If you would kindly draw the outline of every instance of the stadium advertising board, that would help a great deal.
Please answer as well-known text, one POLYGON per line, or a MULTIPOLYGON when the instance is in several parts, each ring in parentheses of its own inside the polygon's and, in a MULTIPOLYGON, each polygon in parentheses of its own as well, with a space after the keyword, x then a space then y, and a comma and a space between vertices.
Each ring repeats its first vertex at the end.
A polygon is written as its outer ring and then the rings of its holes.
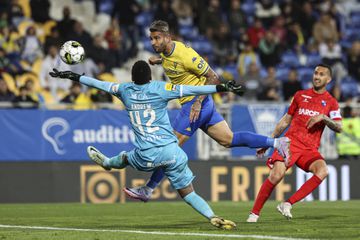
MULTIPOLYGON (((108 155, 114 155, 123 150, 129 150, 133 148, 134 134, 130 125, 126 111, 108 110, 85 111, 61 110, 57 111, 45 110, 12 110, 0 110, 0 143, 2 150, 0 157, 0 161, 69 161, 87 159, 85 148, 89 145, 94 145, 108 155)), ((230 108, 226 107, 218 108, 234 131, 247 131, 256 132, 263 135, 270 135, 278 121, 286 110, 286 105, 258 104, 236 105, 230 108)), ((228 149, 221 146, 200 130, 184 144, 183 148, 190 159, 200 159, 205 160, 213 158, 247 158, 255 156, 255 150, 245 147, 240 147, 228 149)), ((327 159, 337 159, 334 133, 325 129, 323 134, 321 152, 327 159)), ((170 122, 176 117, 178 110, 169 110, 170 122)))
MULTIPOLYGON (((17 202, 71 202, 94 203, 121 203, 134 200, 126 199, 121 189, 125 186, 135 186, 145 184, 151 173, 138 172, 131 168, 121 170, 105 171, 100 167, 81 161, 76 162, 0 162, 0 202, 4 203, 17 202)), ((191 161, 190 166, 195 175, 194 185, 197 192, 207 200, 216 201, 226 200, 237 201, 249 201, 254 199, 262 183, 266 178, 269 171, 263 161, 191 161)), ((336 160, 328 162, 329 168, 329 176, 314 193, 308 196, 305 201, 319 200, 326 201, 360 199, 360 190, 357 185, 360 180, 358 173, 360 166, 360 161, 336 160)), ((295 167, 287 173, 284 179, 276 188, 271 198, 280 201, 285 200, 301 186, 310 175, 295 167)), ((164 180, 154 193, 151 199, 157 201, 180 200, 177 194, 171 187, 168 181, 164 180)))
MULTIPOLYGON (((108 155, 115 155, 124 150, 127 151, 133 149, 134 135, 126 111, 105 110, 89 111, 75 111, 19 110, 0 110, 0 145, 2 149, 0 157, 0 161, 70 161, 82 159, 88 159, 86 149, 88 145, 94 145, 108 155)), ((183 146, 185 150, 191 158, 196 159, 196 136, 183 146)), ((177 110, 174 110, 169 113, 171 119, 176 116, 177 110)))

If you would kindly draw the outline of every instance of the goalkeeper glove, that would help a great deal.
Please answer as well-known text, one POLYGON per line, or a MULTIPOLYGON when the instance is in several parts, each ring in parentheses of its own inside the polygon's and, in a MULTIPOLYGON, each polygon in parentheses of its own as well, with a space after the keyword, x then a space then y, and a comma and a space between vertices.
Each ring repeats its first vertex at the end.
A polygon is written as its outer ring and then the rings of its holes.
POLYGON ((217 92, 230 92, 228 91, 235 93, 237 95, 242 96, 245 90, 244 86, 240 85, 236 85, 236 83, 233 79, 232 81, 228 81, 225 83, 221 83, 223 84, 216 85, 217 92))
POLYGON ((73 81, 79 82, 81 75, 73 72, 71 71, 59 71, 55 68, 54 67, 53 72, 49 72, 50 77, 59 78, 69 79, 73 81))

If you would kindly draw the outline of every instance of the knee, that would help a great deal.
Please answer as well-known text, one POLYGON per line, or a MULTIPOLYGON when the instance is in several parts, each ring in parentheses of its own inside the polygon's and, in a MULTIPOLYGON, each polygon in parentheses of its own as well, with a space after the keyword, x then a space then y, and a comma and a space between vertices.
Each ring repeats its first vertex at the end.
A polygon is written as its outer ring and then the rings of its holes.
POLYGON ((217 140, 217 143, 226 148, 231 148, 232 144, 232 138, 231 136, 227 136, 225 137, 217 140))
POLYGON ((279 171, 275 171, 277 172, 272 172, 269 176, 269 178, 270 182, 274 184, 278 184, 283 178, 285 174, 286 173, 279 171))
POLYGON ((220 142, 219 143, 219 144, 226 148, 231 148, 232 146, 232 141, 225 140, 220 142))
POLYGON ((325 167, 322 167, 318 169, 315 169, 317 170, 313 173, 322 180, 324 180, 328 175, 328 170, 327 166, 323 166, 325 167))
POLYGON ((221 140, 217 142, 221 145, 226 148, 231 148, 232 146, 233 137, 233 133, 229 134, 231 133, 227 134, 225 134, 221 140))

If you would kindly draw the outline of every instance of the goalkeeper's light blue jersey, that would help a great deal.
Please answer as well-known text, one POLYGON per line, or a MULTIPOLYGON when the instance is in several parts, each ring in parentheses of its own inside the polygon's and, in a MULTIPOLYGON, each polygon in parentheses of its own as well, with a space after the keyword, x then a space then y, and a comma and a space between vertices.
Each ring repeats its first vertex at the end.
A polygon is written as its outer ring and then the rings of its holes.
POLYGON ((159 81, 152 81, 143 85, 138 85, 133 83, 129 83, 115 84, 117 83, 104 82, 81 75, 80 82, 86 85, 98 88, 114 95, 120 99, 124 104, 128 113, 135 136, 135 146, 141 150, 145 150, 154 147, 164 146, 178 141, 173 131, 166 109, 168 101, 172 99, 188 96, 210 94, 216 92, 216 88, 214 85, 200 86, 176 85, 159 81))

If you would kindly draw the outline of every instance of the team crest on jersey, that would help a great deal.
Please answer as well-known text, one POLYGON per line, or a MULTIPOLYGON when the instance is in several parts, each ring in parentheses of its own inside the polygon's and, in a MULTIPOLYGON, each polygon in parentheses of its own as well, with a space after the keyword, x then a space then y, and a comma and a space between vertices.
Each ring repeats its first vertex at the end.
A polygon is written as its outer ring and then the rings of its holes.
POLYGON ((166 83, 165 86, 165 90, 168 91, 175 91, 176 90, 176 86, 170 83, 166 83))
POLYGON ((322 100, 321 103, 324 108, 326 105, 327 104, 325 100, 322 100))

